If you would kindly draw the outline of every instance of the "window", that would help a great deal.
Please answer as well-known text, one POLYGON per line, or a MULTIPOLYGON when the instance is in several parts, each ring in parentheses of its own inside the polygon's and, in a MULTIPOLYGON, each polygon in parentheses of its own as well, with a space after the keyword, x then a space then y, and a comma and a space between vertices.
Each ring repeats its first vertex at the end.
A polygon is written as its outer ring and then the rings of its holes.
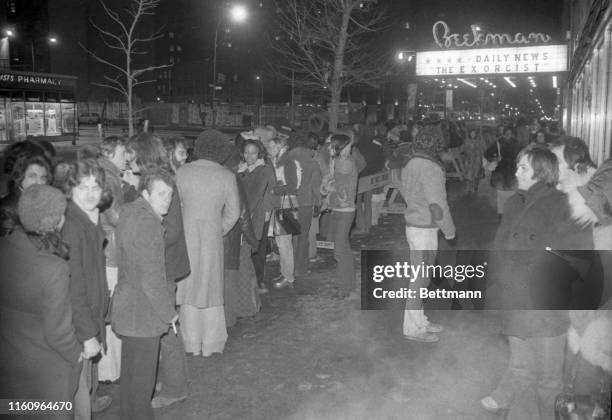
POLYGON ((179 52, 183 51, 182 50, 181 46, 179 45, 176 46, 176 51, 179 52))
POLYGON ((0 142, 5 141, 7 141, 7 128, 6 124, 7 120, 7 111, 5 107, 6 105, 6 98, 2 97, 0 97, 0 142))
POLYGON ((75 103, 61 103, 61 132, 65 134, 68 133, 75 133, 75 103))
POLYGON ((174 39, 174 32, 169 32, 168 35, 169 39, 174 39))
POLYGON ((174 63, 174 57, 171 56, 169 59, 169 62, 172 66, 174 63))
POLYGON ((11 109, 13 125, 14 141, 18 141, 25 140, 26 136, 26 128, 25 109, 25 105, 23 100, 16 101, 13 98, 14 102, 11 102, 11 109))
POLYGON ((174 52, 175 48, 173 44, 170 44, 169 49, 170 52, 174 52))
POLYGON ((61 112, 59 103, 48 103, 50 102, 44 104, 44 109, 45 111, 44 116, 45 136, 61 136, 61 112))
POLYGON ((44 109, 44 103, 40 102, 26 102, 26 132, 28 136, 44 136, 45 132, 44 109))

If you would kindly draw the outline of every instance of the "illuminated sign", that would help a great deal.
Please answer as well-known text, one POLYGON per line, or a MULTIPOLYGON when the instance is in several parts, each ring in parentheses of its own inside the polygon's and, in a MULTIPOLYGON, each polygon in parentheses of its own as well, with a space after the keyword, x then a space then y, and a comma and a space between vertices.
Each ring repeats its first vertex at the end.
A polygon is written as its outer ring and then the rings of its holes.
POLYGON ((54 75, 38 73, 33 73, 6 71, 0 71, 0 87, 4 88, 25 89, 59 90, 70 90, 76 88, 76 77, 58 75, 54 75))
POLYGON ((543 33, 534 33, 524 34, 519 32, 513 35, 508 34, 490 33, 482 32, 477 25, 471 25, 472 34, 461 35, 457 33, 451 34, 447 23, 443 21, 438 21, 434 23, 432 30, 434 40, 439 47, 451 48, 456 47, 472 47, 494 45, 492 46, 513 45, 521 45, 539 43, 547 43, 551 41, 551 36, 543 33))
POLYGON ((486 49, 453 50, 416 52, 416 76, 454 76, 493 74, 533 73, 552 72, 560 72, 567 71, 567 45, 543 45, 523 47, 486 49))

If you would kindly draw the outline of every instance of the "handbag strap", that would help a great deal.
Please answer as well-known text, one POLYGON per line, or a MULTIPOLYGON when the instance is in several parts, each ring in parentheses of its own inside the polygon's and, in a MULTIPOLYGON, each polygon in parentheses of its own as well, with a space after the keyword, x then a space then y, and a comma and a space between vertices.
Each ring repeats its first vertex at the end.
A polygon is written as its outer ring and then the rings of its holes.
POLYGON ((501 161, 502 158, 501 153, 501 149, 499 140, 497 141, 498 157, 498 161, 501 161))
POLYGON ((289 201, 290 208, 295 208, 295 207, 292 200, 291 195, 287 194, 286 194, 282 196, 281 204, 281 208, 285 208, 284 207, 285 198, 287 197, 289 201))

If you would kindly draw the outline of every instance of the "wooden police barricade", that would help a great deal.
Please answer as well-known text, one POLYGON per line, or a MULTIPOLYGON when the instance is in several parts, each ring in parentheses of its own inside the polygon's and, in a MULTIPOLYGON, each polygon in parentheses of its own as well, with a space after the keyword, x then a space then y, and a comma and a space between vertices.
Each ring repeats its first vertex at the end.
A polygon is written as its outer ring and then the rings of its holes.
MULTIPOLYGON (((390 170, 385 170, 380 172, 367 176, 359 178, 358 181, 357 194, 359 194, 376 189, 376 188, 383 187, 387 186, 391 181, 390 170)), ((326 241, 317 241, 317 248, 328 249, 334 249, 334 242, 326 241)))

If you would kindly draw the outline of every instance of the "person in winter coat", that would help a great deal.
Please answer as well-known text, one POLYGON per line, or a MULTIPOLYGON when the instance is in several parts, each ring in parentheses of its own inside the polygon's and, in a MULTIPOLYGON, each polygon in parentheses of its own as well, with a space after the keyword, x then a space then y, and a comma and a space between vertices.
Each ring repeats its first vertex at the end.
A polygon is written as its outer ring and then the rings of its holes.
MULTIPOLYGON (((105 274, 104 251, 105 234, 100 224, 99 207, 105 185, 104 171, 94 159, 78 161, 70 165, 70 169, 63 174, 63 179, 54 180, 69 198, 66 214, 66 220, 61 232, 63 239, 70 247, 70 288, 73 313, 73 320, 78 340, 83 343, 85 355, 94 358, 105 346, 105 322, 109 301, 109 290, 105 274)), ((97 397, 97 366, 87 359, 83 365, 79 386, 75 400, 75 419, 90 419, 92 410, 101 411, 109 406, 113 399, 109 396, 97 397)))
POLYGON ((246 192, 240 177, 237 175, 237 184, 240 201, 241 214, 236 224, 224 238, 224 305, 227 327, 233 326, 238 318, 254 316, 259 310, 261 305, 257 288, 256 275, 251 258, 252 250, 256 249, 259 245, 254 232, 251 216, 249 212, 246 192))
POLYGON ((339 297, 346 297, 354 289, 356 280, 354 259, 349 239, 349 233, 355 217, 355 202, 358 178, 358 167, 351 153, 351 138, 345 134, 335 134, 331 136, 329 146, 331 159, 330 164, 329 174, 323 181, 321 188, 321 194, 328 197, 329 207, 332 211, 331 216, 331 226, 332 232, 331 237, 334 243, 334 257, 337 262, 335 281, 338 288, 339 297))
MULTIPOLYGON (((450 241, 455 238, 456 231, 448 205, 446 191, 446 178, 445 171, 439 159, 438 147, 440 132, 430 125, 426 125, 418 133, 414 141, 414 153, 402 171, 401 177, 402 183, 402 195, 406 197, 407 205, 404 215, 406 223, 406 236, 410 249, 410 261, 413 266, 423 263, 427 265, 435 262, 438 246, 438 231, 441 230, 446 240, 450 241)), ((425 342, 436 342, 439 338, 434 334, 443 331, 442 326, 429 322, 424 313, 422 300, 418 297, 407 299, 404 315, 403 328, 404 337, 411 340, 425 342)), ((425 276, 420 276, 408 286, 413 290, 428 286, 430 279, 425 276)))
POLYGON ((485 158, 489 161, 497 161, 497 165, 491 176, 491 186, 497 190, 497 211, 500 216, 503 211, 505 203, 509 197, 513 195, 516 187, 515 170, 516 172, 516 157, 521 148, 517 141, 513 136, 513 130, 508 127, 503 130, 503 136, 498 139, 496 143, 490 146, 485 153, 485 158))
MULTIPOLYGON (((0 238, 0 254, 2 258, 0 269, 0 368, 0 399, 32 399, 44 401, 73 402, 82 368, 83 348, 75 333, 70 298, 68 251, 58 232, 62 227, 67 200, 60 191, 48 185, 33 185, 24 190, 19 199, 18 212, 20 223, 9 236, 0 238)), ((73 411, 63 410, 52 418, 69 420, 73 418, 73 411)), ((41 418, 39 414, 19 418, 41 418)))
MULTIPOLYGON (((594 248, 599 252, 603 263, 604 283, 598 310, 571 310, 569 314, 571 324, 568 331, 568 348, 565 367, 565 386, 572 389, 575 395, 585 395, 602 405, 609 401, 609 397, 612 387, 612 285, 610 281, 612 275, 612 219, 612 160, 605 161, 597 170, 590 157, 586 143, 579 138, 564 136, 550 144, 560 163, 559 189, 567 196, 571 211, 572 220, 592 231, 594 248)), ((574 403, 574 410, 578 409, 574 403)))
POLYGON ((266 292, 267 288, 264 282, 266 257, 268 242, 267 235, 271 213, 273 206, 273 188, 277 184, 273 167, 265 161, 265 148, 260 141, 246 139, 243 144, 242 151, 243 162, 238 166, 238 175, 244 186, 248 208, 255 236, 259 245, 253 250, 252 259, 260 292, 266 292))
MULTIPOLYGON (((279 136, 269 141, 267 145, 267 150, 274 166, 276 176, 277 184, 273 190, 274 194, 274 208, 283 208, 300 207, 296 194, 301 184, 301 170, 298 163, 295 159, 288 157, 288 152, 287 137, 283 137, 279 136)), ((273 280, 273 287, 278 289, 286 287, 292 287, 295 280, 294 269, 294 258, 293 235, 289 234, 274 236, 277 245, 279 250, 280 260, 280 268, 281 274, 273 280)))
POLYGON ((506 309, 502 314, 502 333, 508 336, 510 348, 510 358, 508 367, 496 389, 480 403, 489 411, 510 410, 510 419, 553 419, 555 398, 562 388, 562 370, 564 355, 564 347, 569 321, 567 310, 558 310, 569 307, 563 300, 551 302, 551 296, 571 296, 572 273, 568 269, 559 268, 555 254, 562 250, 589 249, 592 245, 587 232, 572 222, 569 216, 569 209, 563 195, 555 189, 558 178, 558 166, 556 156, 546 148, 525 148, 518 156, 518 168, 516 172, 518 190, 506 203, 501 224, 495 238, 495 253, 489 266, 489 288, 487 292, 487 308, 506 309))
POLYGON ((461 148, 462 156, 463 175, 467 181, 468 185, 468 193, 475 193, 478 191, 478 187, 480 180, 484 175, 484 171, 482 165, 482 161, 486 148, 485 143, 475 127, 468 130, 468 134, 461 148))
POLYGON ((298 217, 300 225, 300 234, 295 236, 294 240, 295 244, 294 261, 295 275, 304 277, 309 271, 309 234, 314 208, 320 204, 319 193, 322 178, 319 166, 314 158, 314 154, 309 145, 309 140, 305 132, 297 132, 292 134, 289 140, 291 149, 287 152, 285 162, 294 161, 298 176, 298 181, 294 191, 289 184, 277 186, 273 191, 277 195, 295 194, 299 204, 298 211, 298 217))
POLYGON ((22 191, 32 184, 49 184, 52 177, 51 168, 48 162, 43 156, 39 155, 24 154, 13 162, 8 182, 8 194, 0 200, 0 236, 8 236, 19 223, 17 212, 17 204, 22 191))
POLYGON ((168 332, 168 327, 171 323, 175 334, 178 317, 166 276, 163 216, 167 214, 172 199, 174 183, 172 175, 164 169, 148 167, 144 170, 141 181, 142 196, 122 209, 117 227, 117 237, 119 272, 119 277, 113 300, 111 312, 111 321, 114 331, 123 337, 122 350, 120 392, 120 418, 124 420, 153 419, 151 400, 154 391, 159 353, 160 337, 168 332))
MULTIPOLYGON (((359 174, 360 178, 372 175, 381 171, 385 168, 385 160, 384 151, 386 139, 376 137, 375 132, 375 127, 357 125, 356 130, 356 135, 357 141, 355 146, 365 158, 366 166, 359 174)), ((369 234, 372 223, 372 194, 379 191, 370 190, 357 195, 356 210, 356 228, 353 234, 369 234)))
POLYGON ((229 232, 240 216, 240 203, 235 175, 220 164, 230 157, 233 146, 226 135, 216 130, 206 130, 197 137, 194 153, 196 160, 186 164, 177 170, 177 185, 182 206, 187 248, 191 269, 190 274, 178 284, 177 302, 180 306, 180 319, 185 341, 185 348, 188 353, 207 356, 217 352, 222 352, 227 338, 226 325, 223 304, 223 277, 224 273, 223 246, 223 236, 229 232))
MULTIPOLYGON (((156 394, 151 402, 152 408, 162 408, 184 400, 187 396, 187 365, 182 330, 181 326, 176 326, 176 334, 171 327, 161 336, 157 379, 156 394)), ((174 186, 171 202, 167 214, 163 217, 166 277, 169 292, 174 303, 176 301, 177 283, 189 274, 190 268, 184 232, 180 199, 176 186, 174 186)), ((172 161, 172 156, 178 153, 169 153, 168 145, 156 136, 146 133, 142 133, 130 139, 130 145, 135 154, 134 166, 139 172, 148 168, 162 168, 172 173, 174 168, 181 165, 181 154, 172 161)), ((177 144, 176 139, 171 142, 177 144)))
MULTIPOLYGON (((104 171, 107 191, 113 197, 110 205, 101 210, 100 223, 106 235, 107 243, 105 247, 105 254, 106 276, 111 296, 114 291, 117 281, 118 272, 117 265, 116 235, 115 230, 119 217, 120 208, 125 203, 124 194, 125 183, 122 179, 122 174, 126 169, 127 162, 126 151, 126 140, 117 136, 105 137, 100 145, 101 155, 97 160, 104 171)), ((114 333, 108 324, 106 330, 106 340, 107 348, 98 363, 99 381, 116 381, 120 375, 121 341, 114 333)))

